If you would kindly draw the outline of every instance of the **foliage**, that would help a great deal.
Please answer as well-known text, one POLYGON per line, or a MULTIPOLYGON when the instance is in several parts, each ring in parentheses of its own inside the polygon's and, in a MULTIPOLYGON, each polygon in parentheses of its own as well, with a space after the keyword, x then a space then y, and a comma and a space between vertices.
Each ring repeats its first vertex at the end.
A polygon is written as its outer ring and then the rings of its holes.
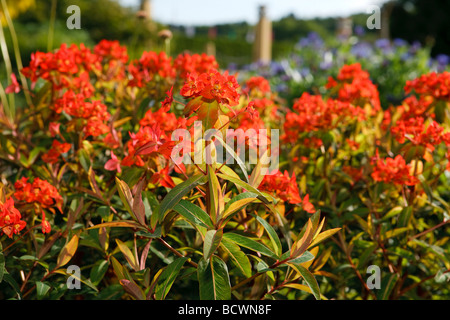
POLYGON ((406 97, 403 88, 406 81, 414 79, 421 74, 434 71, 439 73, 448 69, 448 60, 438 57, 430 58, 430 47, 422 47, 417 41, 411 44, 401 39, 395 39, 391 41, 387 39, 379 39, 375 41, 364 40, 366 36, 363 31, 358 29, 360 34, 347 38, 336 38, 332 40, 325 38, 314 32, 309 34, 298 41, 291 53, 277 59, 269 64, 253 63, 242 67, 241 77, 245 78, 254 75, 262 75, 268 79, 280 96, 287 99, 289 104, 293 104, 293 99, 298 98, 299 92, 308 92, 312 94, 322 94, 329 76, 336 76, 340 68, 347 64, 360 63, 363 68, 368 71, 372 80, 378 88, 383 108, 398 104, 406 97))
MULTIPOLYGON (((402 68, 391 74, 393 83, 402 82, 400 103, 385 104, 387 91, 372 79, 379 79, 385 71, 366 70, 363 58, 341 65, 327 73, 313 69, 315 91, 298 86, 291 100, 282 100, 272 78, 259 74, 238 78, 229 70, 222 70, 213 56, 185 53, 172 58, 164 52, 144 51, 137 59, 130 58, 127 48, 117 41, 101 40, 94 46, 64 44, 49 52, 36 51, 17 75, 8 68, 8 86, 0 88, 0 178, 0 298, 5 299, 243 299, 447 299, 450 295, 448 286, 450 263, 449 248, 450 72, 423 72, 420 63, 406 66, 417 76, 405 80, 402 68), (381 269, 379 289, 369 287, 371 265, 381 269), (278 141, 272 130, 266 140, 256 139, 267 129, 280 129, 280 152, 269 147, 278 141), (279 156, 279 169, 269 171, 268 158, 279 156), (237 139, 237 150, 227 145, 228 139, 237 139), (176 139, 179 132, 188 133, 192 139, 176 139), (220 158, 220 149, 227 157, 231 163, 220 158), (80 280, 80 289, 68 286, 80 280), (72 271, 80 266, 80 277, 72 271)), ((404 49, 395 46, 394 53, 404 49)))

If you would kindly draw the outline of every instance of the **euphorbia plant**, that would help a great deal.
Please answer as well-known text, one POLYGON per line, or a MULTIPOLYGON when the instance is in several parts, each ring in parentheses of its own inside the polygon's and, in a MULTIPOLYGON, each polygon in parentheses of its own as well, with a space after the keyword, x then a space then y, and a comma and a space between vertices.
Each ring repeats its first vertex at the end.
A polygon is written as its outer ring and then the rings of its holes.
MULTIPOLYGON (((320 211, 314 214, 302 230, 290 231, 286 220, 275 207, 287 199, 258 189, 268 171, 261 161, 254 167, 251 176, 247 174, 246 167, 234 150, 227 149, 238 163, 237 172, 225 163, 216 161, 216 148, 225 147, 223 139, 205 141, 200 138, 191 144, 204 147, 200 152, 207 150, 202 163, 176 164, 185 178, 174 186, 169 186, 169 191, 160 202, 142 192, 149 182, 144 175, 134 186, 128 186, 124 181, 117 179, 117 185, 122 201, 133 220, 113 221, 94 226, 93 228, 118 227, 129 227, 135 230, 135 238, 141 236, 149 239, 141 251, 135 239, 134 250, 130 250, 124 243, 118 240, 118 247, 135 272, 130 274, 127 269, 112 257, 115 272, 125 290, 137 299, 164 299, 180 273, 198 282, 199 298, 204 299, 259 298, 272 296, 278 291, 289 288, 298 289, 313 293, 316 298, 320 299, 319 286, 307 267, 315 257, 307 250, 335 233, 338 229, 321 232, 325 221, 320 219, 320 211), (150 272, 145 263, 152 241, 159 241, 174 257, 173 261, 153 274, 153 280, 141 281, 139 274, 150 272), (183 243, 185 247, 175 248, 166 241, 166 237, 175 239, 177 243, 183 243), (306 281, 307 287, 298 282, 300 276, 306 281), (181 229, 183 236, 176 236, 175 229, 181 229), (193 241, 190 248, 187 244, 193 241), (253 288, 249 287, 254 281, 253 288)), ((233 76, 213 70, 207 73, 190 75, 180 92, 188 101, 185 107, 185 115, 202 122, 202 132, 212 129, 220 130, 229 125, 230 120, 249 108, 244 107, 246 99, 240 96, 240 88, 233 76)), ((150 140, 138 148, 137 154, 151 154, 158 151, 156 141, 150 140)), ((288 181, 292 183, 290 196, 300 198, 294 181, 288 176, 288 181)), ((307 210, 312 212, 312 205, 308 203, 307 210)), ((190 153, 191 160, 198 150, 190 153)))

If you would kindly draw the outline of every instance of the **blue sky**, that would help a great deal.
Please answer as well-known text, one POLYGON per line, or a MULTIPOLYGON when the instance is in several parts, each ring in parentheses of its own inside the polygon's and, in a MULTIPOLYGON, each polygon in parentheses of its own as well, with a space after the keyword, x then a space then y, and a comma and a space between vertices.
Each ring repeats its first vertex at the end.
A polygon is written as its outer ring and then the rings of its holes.
MULTIPOLYGON (((252 24, 256 23, 258 16, 258 5, 266 5, 269 18, 276 20, 293 12, 298 18, 305 18, 335 16, 345 16, 354 13, 366 12, 371 5, 379 5, 386 0, 152 0, 152 16, 156 21, 167 24, 192 25, 209 25, 222 23, 246 21, 252 24)), ((140 0, 117 0, 122 4, 126 6, 139 6, 140 0)))

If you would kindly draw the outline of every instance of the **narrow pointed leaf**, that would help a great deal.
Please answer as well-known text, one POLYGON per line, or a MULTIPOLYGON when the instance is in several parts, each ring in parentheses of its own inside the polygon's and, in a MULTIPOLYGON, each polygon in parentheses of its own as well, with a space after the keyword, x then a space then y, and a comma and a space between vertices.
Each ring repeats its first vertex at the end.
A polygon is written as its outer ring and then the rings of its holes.
POLYGON ((189 221, 195 225, 199 225, 206 228, 214 228, 211 220, 207 213, 198 206, 186 200, 180 200, 180 202, 172 209, 181 215, 189 221))
POLYGON ((223 260, 216 256, 212 256, 208 261, 201 259, 198 265, 197 273, 199 285, 200 300, 231 300, 231 286, 227 266, 223 260))
POLYGON ((247 256, 240 248, 238 245, 231 241, 226 239, 222 239, 220 246, 227 254, 229 258, 232 262, 236 268, 238 268, 244 276, 248 278, 251 277, 252 271, 252 267, 250 261, 247 256))
POLYGON ((248 175, 245 165, 245 164, 242 160, 230 146, 226 143, 221 138, 216 136, 216 139, 223 145, 227 152, 231 154, 231 155, 236 161, 243 173, 244 177, 247 182, 249 182, 248 175))
POLYGON ((158 277, 158 282, 155 288, 155 295, 157 300, 161 300, 165 298, 169 292, 181 269, 184 264, 188 259, 184 257, 180 257, 167 266, 158 277))
POLYGON ((118 239, 116 239, 116 242, 120 250, 126 259, 127 261, 134 270, 137 271, 139 270, 139 265, 134 254, 131 251, 125 243, 118 239))
POLYGON ((269 249, 268 247, 263 244, 256 241, 248 237, 236 233, 232 233, 230 232, 223 235, 224 239, 230 240, 240 246, 262 254, 263 255, 276 259, 278 258, 276 254, 269 249))
POLYGON ((207 260, 211 257, 212 254, 214 254, 220 244, 221 241, 223 236, 223 231, 224 230, 221 229, 217 230, 211 230, 207 231, 205 236, 203 248, 203 257, 206 261, 207 260))
POLYGON ((190 178, 176 186, 166 195, 161 203, 159 208, 160 212, 159 213, 159 218, 161 222, 167 213, 187 194, 194 188, 199 185, 203 184, 207 181, 207 177, 202 174, 200 174, 190 178))
POLYGON ((257 197, 259 196, 255 193, 249 192, 245 192, 239 194, 231 199, 227 204, 224 209, 222 216, 223 219, 231 218, 231 215, 238 211, 242 210, 245 207, 249 204, 253 202, 259 201, 257 197))
POLYGON ((340 228, 333 228, 335 229, 330 229, 322 232, 315 237, 311 243, 309 247, 312 247, 320 243, 328 238, 332 236, 340 230, 342 229, 340 228))
POLYGON ((301 265, 297 264, 289 263, 288 264, 301 274, 301 275, 311 290, 316 300, 321 300, 320 289, 317 282, 315 278, 308 269, 307 269, 301 265))
POLYGON ((280 240, 276 232, 273 228, 267 221, 256 215, 251 214, 265 229, 271 241, 274 251, 277 256, 281 256, 282 250, 282 248, 280 240))
POLYGON ((71 259, 75 253, 78 247, 78 242, 79 238, 78 235, 74 235, 70 241, 66 244, 60 253, 57 259, 57 268, 61 267, 68 263, 71 259))
POLYGON ((146 300, 146 298, 145 294, 141 288, 135 283, 129 280, 125 279, 121 279, 120 282, 121 286, 122 285, 126 292, 127 292, 135 298, 135 299, 140 300, 146 300))

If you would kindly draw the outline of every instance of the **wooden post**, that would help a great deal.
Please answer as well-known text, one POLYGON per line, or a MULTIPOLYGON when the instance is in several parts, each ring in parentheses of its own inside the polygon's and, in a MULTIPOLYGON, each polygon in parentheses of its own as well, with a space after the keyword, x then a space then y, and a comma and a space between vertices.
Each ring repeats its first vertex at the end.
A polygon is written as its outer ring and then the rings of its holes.
POLYGON ((258 62, 269 63, 272 58, 272 23, 266 15, 266 6, 259 6, 259 21, 255 29, 255 38, 253 46, 253 61, 258 62))
POLYGON ((211 27, 208 31, 208 37, 209 39, 206 45, 206 46, 205 50, 207 55, 210 55, 215 56, 216 54, 216 48, 214 40, 216 39, 217 35, 217 28, 215 27, 211 27))
POLYGON ((339 37, 348 38, 351 36, 352 36, 352 28, 353 24, 352 19, 348 17, 349 18, 339 18, 338 21, 337 30, 337 34, 339 37))
MULTIPOLYGON (((156 26, 154 22, 152 21, 151 10, 151 0, 141 0, 140 3, 140 9, 137 14, 138 18, 142 20, 144 24, 144 28, 146 28, 150 33, 155 34, 156 32, 156 26)), ((145 46, 148 50, 153 47, 153 42, 151 38, 145 38, 144 41, 145 46)))
POLYGON ((390 39, 390 17, 394 7, 395 3, 394 1, 389 1, 382 6, 381 11, 381 21, 380 38, 385 39, 390 39))

